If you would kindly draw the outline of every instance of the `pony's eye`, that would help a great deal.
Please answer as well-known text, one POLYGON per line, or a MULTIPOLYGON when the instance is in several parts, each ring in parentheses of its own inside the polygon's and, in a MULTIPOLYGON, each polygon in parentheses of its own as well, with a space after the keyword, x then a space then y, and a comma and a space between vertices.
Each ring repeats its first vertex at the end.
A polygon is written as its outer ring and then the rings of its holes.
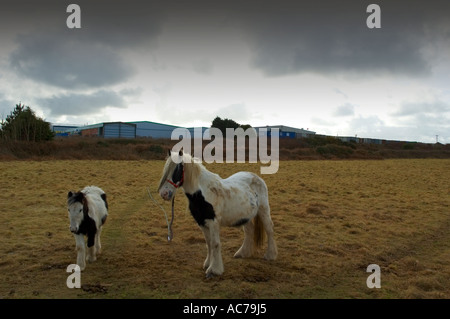
POLYGON ((82 211, 82 209, 80 209, 79 212, 80 214, 82 211))

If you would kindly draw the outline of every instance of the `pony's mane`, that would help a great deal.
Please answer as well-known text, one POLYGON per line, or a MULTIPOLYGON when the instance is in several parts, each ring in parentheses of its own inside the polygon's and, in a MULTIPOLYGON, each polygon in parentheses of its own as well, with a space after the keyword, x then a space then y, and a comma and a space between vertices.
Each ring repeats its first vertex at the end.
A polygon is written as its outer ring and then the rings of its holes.
MULTIPOLYGON (((202 164, 201 160, 188 154, 184 153, 183 156, 184 173, 185 179, 195 183, 198 179, 199 174, 200 176, 201 171, 206 169, 202 164)), ((160 190, 168 178, 170 173, 174 170, 177 164, 171 159, 171 155, 166 158, 166 162, 163 169, 163 173, 157 190, 160 190)))
POLYGON ((164 166, 162 175, 158 188, 158 192, 164 184, 168 177, 169 173, 170 172, 175 168, 176 164, 172 160, 168 160, 170 159, 170 155, 166 158, 166 162, 164 166))
POLYGON ((70 206, 77 202, 83 203, 82 202, 84 197, 84 195, 80 190, 79 192, 73 193, 72 194, 69 198, 68 196, 67 202, 68 206, 70 206))
POLYGON ((198 181, 198 179, 202 171, 206 170, 201 161, 201 160, 188 154, 184 154, 183 156, 184 168, 185 169, 184 173, 184 177, 185 181, 187 181, 192 185, 197 185, 198 181))

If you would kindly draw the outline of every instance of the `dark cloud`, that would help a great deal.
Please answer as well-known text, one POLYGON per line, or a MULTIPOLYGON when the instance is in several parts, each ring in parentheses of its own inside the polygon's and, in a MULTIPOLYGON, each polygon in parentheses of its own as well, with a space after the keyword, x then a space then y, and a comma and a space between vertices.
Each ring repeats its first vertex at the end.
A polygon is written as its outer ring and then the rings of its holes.
MULTIPOLYGON (((162 24, 167 18, 167 9, 160 5, 159 1, 143 1, 137 0, 123 1, 99 0, 93 1, 89 0, 75 1, 81 7, 82 15, 82 31, 89 40, 93 42, 98 42, 116 48, 130 48, 135 49, 139 47, 151 45, 156 45, 156 39, 161 31, 162 24)), ((71 4, 71 1, 66 2, 71 4)))
POLYGON ((289 74, 308 72, 327 74, 339 73, 370 74, 390 73, 411 76, 423 76, 431 73, 430 63, 424 54, 424 49, 429 43, 425 30, 446 20, 449 12, 450 2, 439 1, 377 1, 381 8, 382 29, 369 29, 366 25, 366 19, 370 14, 365 12, 370 1, 317 1, 313 3, 293 5, 285 10, 275 8, 270 14, 260 16, 255 13, 248 26, 253 56, 252 64, 269 76, 277 76, 289 74))
POLYGON ((140 44, 145 45, 154 41, 161 29, 161 24, 166 18, 167 9, 163 8, 158 1, 122 0, 79 0, 75 1, 69 0, 3 0, 0 12, 0 25, 3 27, 0 34, 6 33, 31 31, 37 34, 50 31, 55 32, 62 38, 73 36, 79 37, 88 42, 97 42, 114 47, 126 47, 135 46, 140 44), (66 13, 68 5, 74 3, 80 6, 81 12, 81 29, 67 29, 66 20, 72 12, 66 13), (6 25, 12 27, 7 29, 6 25))
POLYGON ((68 38, 63 39, 51 34, 43 34, 41 35, 23 35, 18 38, 18 47, 10 56, 10 64, 14 71, 24 77, 55 86, 68 89, 74 89, 95 88, 120 83, 125 81, 133 74, 133 70, 119 54, 110 48, 98 43, 87 43, 68 38))
MULTIPOLYGON (((100 0, 94 1, 80 0, 76 2, 81 6, 82 28, 78 30, 69 30, 64 26, 68 15, 65 11, 67 5, 73 1, 41 1, 37 2, 18 0, 27 4, 24 9, 9 0, 5 6, 19 18, 23 13, 25 23, 35 23, 38 27, 33 35, 23 36, 18 39, 18 47, 11 56, 11 63, 21 75, 66 88, 73 86, 96 87, 113 84, 127 79, 133 72, 120 56, 120 50, 149 50, 157 46, 159 36, 167 23, 183 21, 183 25, 179 26, 183 39, 179 39, 181 49, 184 42, 201 43, 197 52, 223 42, 225 30, 238 29, 248 42, 252 53, 251 65, 269 77, 308 72, 326 74, 346 73, 360 75, 387 73, 411 76, 423 76, 431 73, 432 66, 425 53, 436 39, 448 39, 447 29, 441 27, 449 24, 450 2, 446 0, 419 1, 415 0, 377 1, 381 8, 382 29, 369 29, 366 25, 367 16, 366 7, 374 1, 366 0, 279 1, 253 0, 236 2, 187 1, 112 1, 100 0), (433 30, 432 38, 427 30, 433 30), (50 35, 47 30, 56 30, 50 35), (31 16, 31 22, 26 21, 31 16), (40 29, 43 24, 46 28, 40 29)), ((210 62, 193 57, 192 65, 195 71, 204 74, 211 74, 212 66, 210 62)), ((228 52, 223 52, 222 59, 227 59, 233 49, 231 45, 228 52)))
POLYGON ((91 94, 82 94, 76 93, 57 95, 47 98, 41 98, 37 100, 38 105, 43 108, 50 111, 50 115, 53 117, 64 115, 77 115, 81 116, 85 115, 101 113, 105 107, 110 107, 125 108, 127 105, 124 98, 119 94, 113 91, 100 90, 91 94))
MULTIPOLYGON (((122 108, 143 89, 131 88, 120 91, 115 89, 143 70, 158 73, 179 65, 203 75, 219 76, 224 66, 242 65, 239 48, 245 40, 251 54, 250 65, 267 77, 312 73, 333 77, 343 74, 357 77, 387 75, 410 77, 423 77, 446 70, 449 53, 450 33, 450 0, 419 1, 415 0, 363 0, 275 1, 271 0, 221 1, 192 0, 188 1, 48 0, 4 0, 0 12, 1 67, 9 67, 4 73, 10 75, 12 69, 19 79, 31 80, 33 88, 38 88, 40 83, 54 86, 53 97, 39 98, 40 92, 28 89, 27 96, 34 95, 38 107, 51 112, 51 116, 69 115, 100 114, 106 106, 122 108), (66 27, 66 6, 75 2, 81 6, 82 29, 71 30, 66 27), (381 29, 368 29, 366 25, 367 5, 377 3, 381 8, 381 29)), ((155 88, 153 93, 161 96, 154 106, 160 119, 181 124, 189 119, 209 121, 216 115, 229 116, 246 122, 252 111, 246 107, 245 98, 233 97, 223 103, 226 107, 201 112, 188 109, 188 105, 170 105, 172 80, 164 78, 151 83, 138 84, 142 87, 155 88), (229 105, 234 101, 243 101, 239 104, 229 105), (161 87, 161 81, 169 84, 161 87)), ((424 103, 411 101, 390 114, 390 121, 399 123, 399 133, 411 135, 416 131, 425 136, 435 128, 445 130, 449 119, 449 106, 448 102, 424 103)), ((344 119, 348 121, 349 131, 355 134, 388 138, 402 138, 378 116, 356 117, 352 104, 344 104, 327 112, 341 118, 332 119, 313 117, 312 122, 322 127, 335 126, 344 119)), ((4 105, 8 106, 7 114, 15 104, 0 95, 0 116, 4 105)), ((350 103, 350 95, 336 89, 335 93, 340 94, 350 103)), ((139 74, 140 79, 153 80, 150 74, 139 74)), ((242 59, 248 59, 246 50, 242 59)), ((16 95, 8 91, 8 97, 16 95)), ((49 90, 45 85, 41 91, 49 90)), ((235 77, 242 76, 237 71, 235 77)))
MULTIPOLYGON (((98 88, 123 82, 130 78, 136 71, 131 67, 131 63, 124 58, 123 52, 127 50, 135 50, 154 45, 164 16, 158 9, 150 4, 139 1, 132 1, 128 3, 121 1, 79 1, 75 2, 81 7, 81 29, 68 29, 65 22, 70 13, 65 12, 70 1, 47 1, 31 2, 18 0, 23 6, 11 3, 6 4, 8 11, 13 12, 16 20, 20 20, 16 41, 17 47, 9 56, 10 67, 18 74, 30 79, 66 89, 98 88)), ((8 29, 9 33, 15 29, 8 29)), ((0 17, 6 16, 4 12, 0 17)))

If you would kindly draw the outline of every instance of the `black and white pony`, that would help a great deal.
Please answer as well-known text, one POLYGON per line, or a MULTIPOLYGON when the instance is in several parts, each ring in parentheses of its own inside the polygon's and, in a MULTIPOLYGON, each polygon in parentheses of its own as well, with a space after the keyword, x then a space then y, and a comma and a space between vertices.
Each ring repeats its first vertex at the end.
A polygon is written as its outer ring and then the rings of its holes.
POLYGON ((90 263, 96 260, 96 254, 101 252, 101 243, 100 238, 103 224, 104 224, 108 215, 108 205, 105 192, 101 188, 94 186, 87 186, 81 191, 74 193, 69 190, 67 201, 70 224, 70 230, 74 235, 76 243, 77 255, 77 265, 84 271, 86 264, 86 245, 84 236, 87 236, 87 244, 88 250, 87 259, 90 263))
POLYGON ((221 252, 220 231, 220 226, 244 226, 244 242, 234 256, 242 258, 251 257, 256 246, 261 246, 264 240, 264 230, 268 238, 268 247, 264 257, 269 260, 275 260, 277 256, 277 248, 274 238, 273 223, 271 219, 267 187, 263 179, 251 172, 239 172, 227 178, 223 179, 218 175, 207 170, 198 159, 182 152, 174 153, 169 152, 169 156, 166 160, 158 190, 161 197, 165 200, 171 200, 178 188, 182 187, 188 199, 190 212, 204 234, 207 246, 207 256, 203 266, 206 271, 206 277, 223 274, 224 269, 221 252))

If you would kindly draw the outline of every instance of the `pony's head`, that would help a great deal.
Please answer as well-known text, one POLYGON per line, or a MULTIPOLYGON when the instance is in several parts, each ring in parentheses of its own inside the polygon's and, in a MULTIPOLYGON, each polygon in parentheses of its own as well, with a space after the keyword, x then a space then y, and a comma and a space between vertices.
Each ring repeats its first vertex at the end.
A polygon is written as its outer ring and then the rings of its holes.
POLYGON ((76 234, 79 230, 79 228, 84 218, 84 215, 88 213, 88 208, 87 201, 84 194, 81 192, 74 193, 69 191, 67 200, 69 220, 70 220, 70 228, 69 226, 71 232, 76 234))
POLYGON ((181 150, 177 153, 178 152, 172 152, 169 150, 169 155, 164 166, 161 179, 159 184, 158 191, 161 197, 165 200, 171 200, 175 194, 178 188, 182 186, 184 181, 184 171, 185 169, 184 164, 183 153, 181 150))

